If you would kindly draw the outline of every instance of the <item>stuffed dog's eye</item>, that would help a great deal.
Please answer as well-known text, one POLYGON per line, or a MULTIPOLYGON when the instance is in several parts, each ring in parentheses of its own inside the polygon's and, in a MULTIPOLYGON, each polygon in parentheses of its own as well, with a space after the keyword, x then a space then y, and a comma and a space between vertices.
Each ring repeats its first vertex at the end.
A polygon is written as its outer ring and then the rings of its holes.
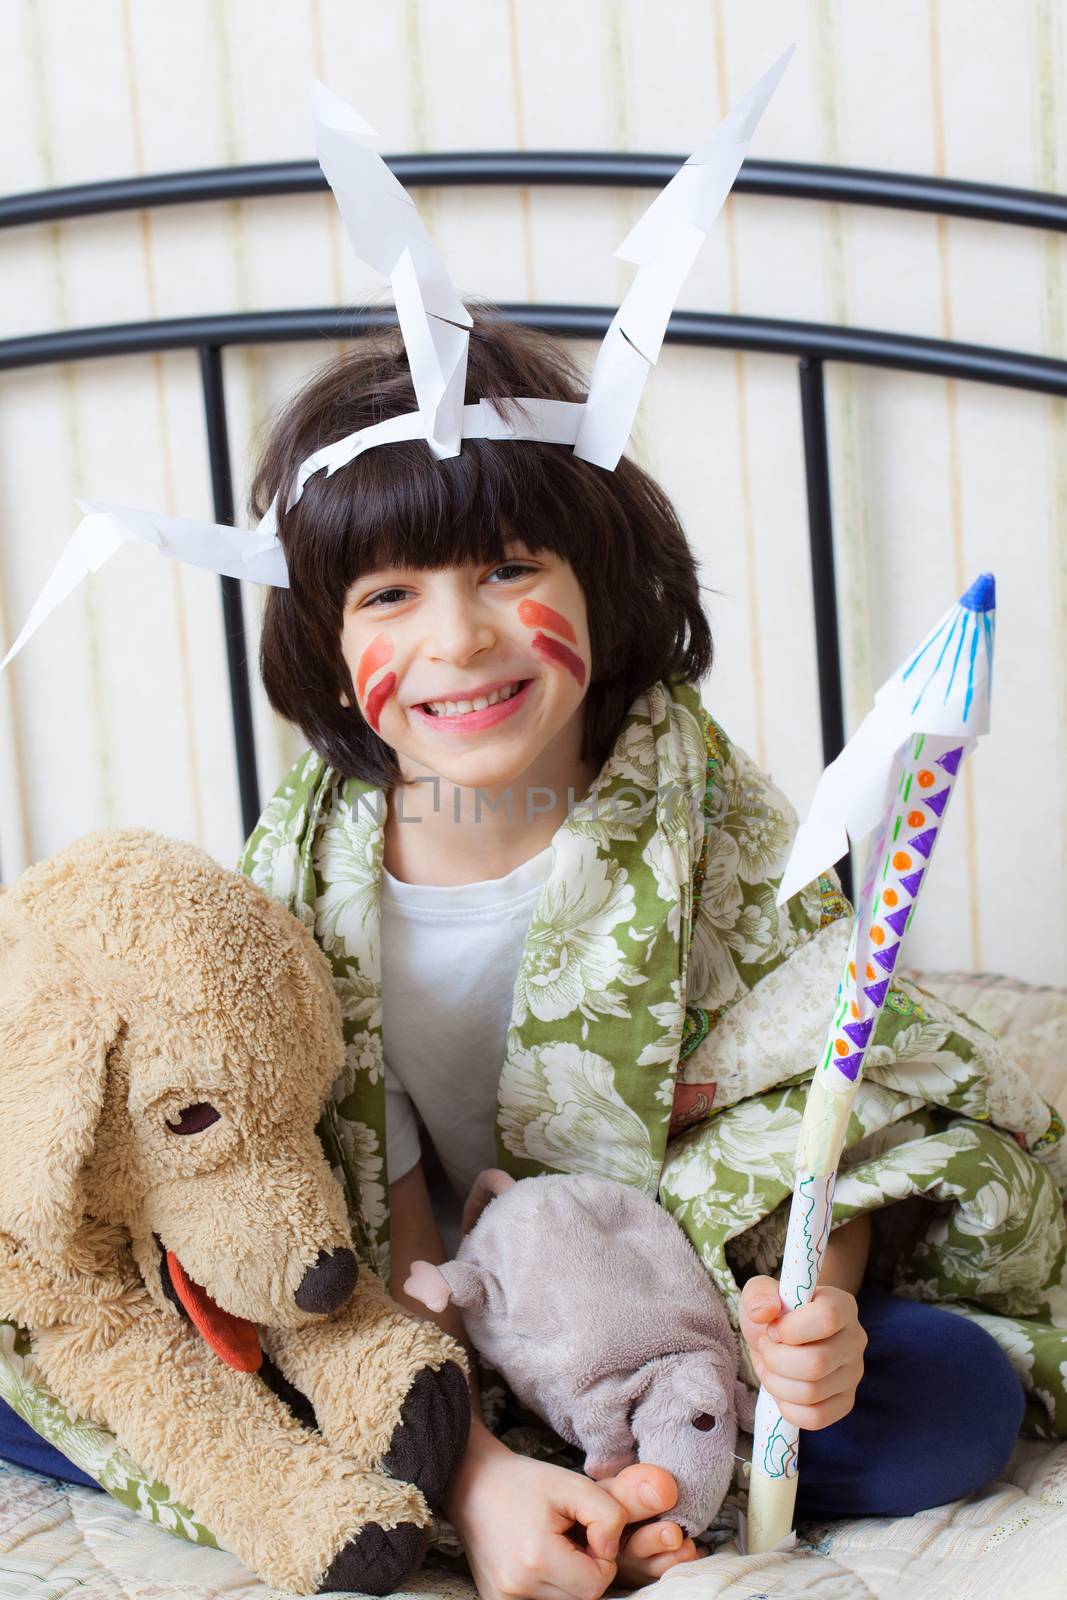
POLYGON ((693 1426, 700 1431, 710 1431, 715 1428, 717 1420, 714 1416, 706 1413, 699 1415, 693 1419, 693 1426))
POLYGON ((167 1121, 166 1125, 169 1131, 181 1135, 188 1135, 201 1132, 219 1120, 221 1113, 207 1102, 198 1102, 182 1109, 176 1122, 167 1121))

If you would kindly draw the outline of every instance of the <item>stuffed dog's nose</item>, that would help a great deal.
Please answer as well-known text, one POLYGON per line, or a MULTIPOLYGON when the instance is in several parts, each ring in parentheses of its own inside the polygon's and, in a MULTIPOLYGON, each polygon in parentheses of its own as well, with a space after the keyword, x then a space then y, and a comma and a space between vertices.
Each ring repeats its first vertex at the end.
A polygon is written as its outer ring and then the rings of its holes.
POLYGON ((327 1314, 337 1310, 347 1301, 355 1286, 358 1274, 358 1263, 355 1254, 347 1248, 340 1248, 330 1252, 320 1251, 314 1264, 307 1269, 295 1293, 296 1304, 301 1310, 312 1313, 327 1314))

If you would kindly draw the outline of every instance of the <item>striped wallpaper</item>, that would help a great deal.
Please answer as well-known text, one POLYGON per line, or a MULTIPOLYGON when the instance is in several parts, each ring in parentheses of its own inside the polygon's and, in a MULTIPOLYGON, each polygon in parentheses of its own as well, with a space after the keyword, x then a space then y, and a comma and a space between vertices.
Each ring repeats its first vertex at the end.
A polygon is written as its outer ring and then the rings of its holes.
MULTIPOLYGON (((390 151, 543 147, 687 151, 791 38, 799 51, 756 137, 754 154, 1060 189, 1066 169, 1064 88, 1067 46, 1063 0, 898 0, 892 7, 819 0, 182 0, 0 0, 0 192, 172 169, 310 156, 307 84, 317 74, 361 107, 390 151)), ((969 384, 836 367, 827 376, 849 726, 898 657, 984 566, 997 571, 1001 606, 994 730, 972 765, 910 953, 925 966, 996 969, 1048 982, 1067 980, 1067 419, 1062 402, 969 384)), ((229 862, 240 835, 217 580, 135 549, 124 552, 56 615, 0 681, 0 859, 5 877, 91 827, 135 822, 195 840, 229 862)), ((789 360, 667 349, 648 388, 634 445, 674 496, 699 555, 718 651, 704 700, 804 809, 820 766, 797 375, 789 360)), ((1059 237, 962 221, 740 197, 732 201, 683 294, 684 306, 858 324, 1067 356, 1064 249, 1059 237)), ((18 230, 0 238, 3 335, 136 318, 350 302, 382 295, 380 282, 352 258, 329 199, 313 196, 260 203, 206 205, 18 230)), ((196 357, 179 354, 50 367, 0 377, 0 645, 16 632, 76 520, 76 493, 202 517, 212 514, 196 357)), ((498 299, 617 302, 631 272, 611 252, 649 196, 622 191, 455 189, 417 196, 460 289, 498 299)), ((228 352, 225 375, 236 472, 242 493, 270 412, 327 351, 306 346, 228 352)), ((262 790, 268 792, 300 745, 256 695, 262 790)), ((254 632, 260 595, 245 601, 254 632)))

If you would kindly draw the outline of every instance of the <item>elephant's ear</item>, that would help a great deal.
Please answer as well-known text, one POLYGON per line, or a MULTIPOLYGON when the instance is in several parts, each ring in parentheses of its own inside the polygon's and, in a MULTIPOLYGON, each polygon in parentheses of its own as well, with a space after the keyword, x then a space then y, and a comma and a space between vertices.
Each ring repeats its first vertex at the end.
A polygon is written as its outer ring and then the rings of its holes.
POLYGON ((122 1027, 114 1007, 96 1001, 63 966, 47 939, 24 917, 0 902, 0 1230, 39 1255, 62 1253, 84 1216, 83 1167, 91 1154, 104 1097, 108 1050, 122 1027))
POLYGON ((757 1398, 757 1392, 749 1388, 742 1380, 737 1379, 735 1389, 736 1410, 738 1426, 744 1431, 751 1434, 754 1430, 755 1413, 757 1398))

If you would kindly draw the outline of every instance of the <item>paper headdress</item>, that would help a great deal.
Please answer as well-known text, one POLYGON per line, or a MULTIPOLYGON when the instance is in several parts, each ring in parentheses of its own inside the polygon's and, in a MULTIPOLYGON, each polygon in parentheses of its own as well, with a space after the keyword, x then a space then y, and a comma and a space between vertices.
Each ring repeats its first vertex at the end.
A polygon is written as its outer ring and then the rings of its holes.
MULTIPOLYGON (((673 306, 739 171, 754 131, 793 53, 790 47, 684 164, 639 219, 615 253, 639 269, 597 353, 586 402, 563 402, 534 397, 490 397, 464 404, 469 333, 472 322, 406 191, 366 141, 377 135, 353 109, 320 83, 313 96, 316 151, 357 256, 389 277, 418 404, 417 411, 389 419, 329 444, 301 463, 286 509, 297 503, 309 478, 324 468, 331 475, 370 448, 422 438, 439 459, 458 455, 463 439, 526 440, 572 446, 576 456, 613 471, 628 442, 645 382, 658 357, 673 306)), ((6 666, 53 609, 126 541, 154 544, 161 553, 223 574, 279 587, 289 586, 284 554, 277 536, 278 502, 273 503, 254 530, 190 521, 97 502, 77 502, 85 513, 0 669, 6 666)))

